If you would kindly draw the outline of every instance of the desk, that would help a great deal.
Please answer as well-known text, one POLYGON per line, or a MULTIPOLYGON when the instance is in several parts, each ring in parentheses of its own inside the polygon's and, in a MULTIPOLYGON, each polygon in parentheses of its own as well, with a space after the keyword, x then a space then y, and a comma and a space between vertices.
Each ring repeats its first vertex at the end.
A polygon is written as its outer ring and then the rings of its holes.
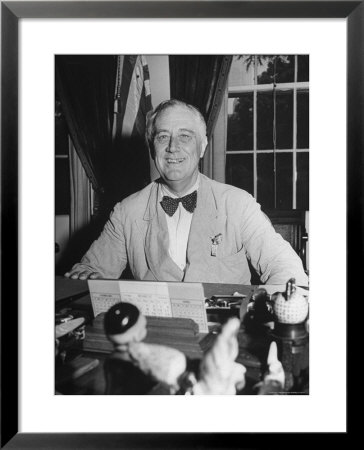
MULTIPOLYGON (((93 349, 87 346, 87 336, 85 341, 76 343, 67 350, 67 359, 71 376, 71 371, 85 363, 89 363, 90 371, 76 378, 67 376, 67 365, 56 365, 56 389, 63 394, 84 394, 103 395, 105 391, 104 362, 111 348, 93 349)), ((239 354, 237 360, 246 367, 246 386, 241 394, 253 394, 253 386, 260 381, 265 368, 265 363, 271 339, 269 327, 259 326, 248 332, 242 325, 238 336, 239 346, 239 354)), ((81 316, 86 317, 86 336, 102 332, 102 320, 99 316, 94 319, 89 294, 87 294, 87 281, 58 279, 56 278, 56 292, 59 285, 70 294, 68 298, 62 297, 61 307, 56 302, 56 312, 71 313, 74 317, 81 316), (78 293, 75 298, 74 289, 78 293)), ((148 318, 148 334, 145 342, 164 344, 174 347, 185 353, 188 358, 193 359, 201 358, 204 352, 210 348, 217 334, 209 326, 211 333, 205 334, 201 333, 189 334, 188 337, 175 339, 165 329, 158 334, 158 318, 148 318)), ((219 284, 203 283, 205 297, 209 299, 212 295, 231 294, 238 292, 249 297, 258 287, 227 284, 219 284)), ((299 367, 308 374, 308 343, 299 367)), ((304 393, 308 393, 307 381, 301 381, 299 389, 304 393)), ((104 343, 108 344, 107 340, 103 339, 104 343)), ((301 372, 296 375, 301 376, 301 372)))

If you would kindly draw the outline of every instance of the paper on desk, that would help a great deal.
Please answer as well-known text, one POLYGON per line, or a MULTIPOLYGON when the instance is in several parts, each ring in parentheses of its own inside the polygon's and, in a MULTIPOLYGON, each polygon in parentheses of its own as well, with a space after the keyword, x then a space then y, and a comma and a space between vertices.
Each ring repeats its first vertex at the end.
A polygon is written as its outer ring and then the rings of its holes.
POLYGON ((101 313, 105 312, 113 306, 121 301, 120 292, 118 285, 118 281, 110 282, 110 280, 87 280, 90 293, 91 301, 94 314, 95 317, 101 313))
POLYGON ((192 318, 198 325, 199 327, 199 332, 208 333, 207 315, 205 305, 205 299, 203 287, 201 283, 180 283, 176 282, 174 283, 169 283, 168 285, 171 302, 172 313, 172 317, 192 318))
POLYGON ((201 283, 177 283, 138 281, 98 280, 88 280, 92 304, 95 317, 99 314, 106 311, 117 302, 127 302, 136 305, 142 313, 147 316, 174 317, 191 318, 198 324, 200 332, 208 332, 207 320, 203 287, 201 283))

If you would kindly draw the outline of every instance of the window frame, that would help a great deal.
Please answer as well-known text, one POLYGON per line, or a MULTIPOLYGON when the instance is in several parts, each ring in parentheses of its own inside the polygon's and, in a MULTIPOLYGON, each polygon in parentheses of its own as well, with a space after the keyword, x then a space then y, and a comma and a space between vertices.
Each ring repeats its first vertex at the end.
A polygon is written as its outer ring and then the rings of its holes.
MULTIPOLYGON (((226 175, 226 158, 228 155, 253 154, 253 195, 259 202, 258 192, 257 155, 265 153, 292 153, 292 209, 297 209, 297 153, 309 153, 309 148, 297 148, 297 99, 299 91, 307 91, 309 96, 309 81, 298 81, 298 56, 302 55, 294 55, 294 82, 280 83, 258 84, 257 56, 261 55, 254 55, 253 80, 254 84, 250 84, 237 86, 231 86, 227 85, 227 98, 236 98, 240 95, 246 93, 253 93, 253 148, 250 150, 229 150, 225 145, 225 177, 226 175), (283 91, 293 91, 293 131, 292 148, 284 149, 257 149, 257 105, 259 92, 273 92, 274 88, 276 92, 283 91)), ((275 204, 273 209, 279 209, 275 204)))

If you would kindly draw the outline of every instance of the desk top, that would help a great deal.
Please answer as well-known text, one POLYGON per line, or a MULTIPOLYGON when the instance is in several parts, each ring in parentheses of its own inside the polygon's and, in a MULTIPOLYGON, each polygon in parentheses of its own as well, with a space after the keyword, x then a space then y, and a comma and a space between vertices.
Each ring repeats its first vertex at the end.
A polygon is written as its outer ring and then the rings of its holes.
MULTIPOLYGON (((247 382, 248 394, 252 394, 251 387, 260 380, 264 369, 268 349, 271 338, 265 331, 255 330, 253 334, 247 333, 243 326, 238 335, 239 345, 239 355, 237 361, 242 363, 247 369, 247 382)), ((73 310, 81 310, 81 316, 88 316, 86 331, 93 333, 99 339, 96 322, 91 319, 93 317, 90 298, 88 294, 88 288, 87 281, 69 279, 61 277, 56 277, 56 299, 57 303, 56 310, 63 306, 63 302, 58 303, 57 299, 63 300, 68 299, 69 303, 67 308, 73 315, 73 310)), ((105 385, 103 366, 108 353, 92 352, 91 348, 83 350, 82 345, 78 347, 78 355, 82 354, 91 365, 90 357, 99 362, 90 372, 76 379, 72 378, 70 382, 56 387, 64 394, 104 394, 105 385)), ((211 332, 207 335, 196 337, 197 341, 192 338, 187 342, 181 341, 175 342, 165 330, 160 333, 151 321, 151 344, 156 339, 155 343, 164 344, 177 347, 186 354, 192 352, 190 357, 198 356, 197 346, 201 347, 201 352, 206 351, 212 344, 216 335, 211 332), (160 341, 163 336, 167 336, 167 342, 160 341)), ((248 297, 258 287, 231 284, 203 283, 205 297, 209 298, 213 295, 240 293, 248 297)), ((308 344, 304 354, 304 360, 300 359, 299 366, 308 371, 308 344)))
POLYGON ((87 281, 70 279, 62 276, 55 276, 55 302, 70 300, 77 298, 87 293, 88 293, 88 288, 87 281))

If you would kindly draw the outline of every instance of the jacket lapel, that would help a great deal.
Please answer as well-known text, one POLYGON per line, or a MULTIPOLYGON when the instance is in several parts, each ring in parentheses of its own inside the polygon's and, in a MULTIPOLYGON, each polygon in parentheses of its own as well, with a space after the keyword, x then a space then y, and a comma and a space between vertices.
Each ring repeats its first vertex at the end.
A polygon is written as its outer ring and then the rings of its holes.
POLYGON ((187 249, 187 264, 185 281, 196 280, 201 276, 206 267, 207 262, 211 255, 212 247, 212 239, 224 230, 226 221, 226 215, 219 213, 217 202, 208 178, 200 174, 200 186, 198 191, 197 204, 192 220, 187 249), (194 275, 189 275, 190 272, 194 275))
POLYGON ((144 224, 139 224, 146 230, 145 239, 145 253, 148 266, 155 278, 160 281, 171 281, 182 280, 183 276, 183 271, 174 263, 169 254, 169 240, 167 224, 165 215, 159 203, 159 194, 160 184, 157 182, 153 185, 143 219, 144 224))

